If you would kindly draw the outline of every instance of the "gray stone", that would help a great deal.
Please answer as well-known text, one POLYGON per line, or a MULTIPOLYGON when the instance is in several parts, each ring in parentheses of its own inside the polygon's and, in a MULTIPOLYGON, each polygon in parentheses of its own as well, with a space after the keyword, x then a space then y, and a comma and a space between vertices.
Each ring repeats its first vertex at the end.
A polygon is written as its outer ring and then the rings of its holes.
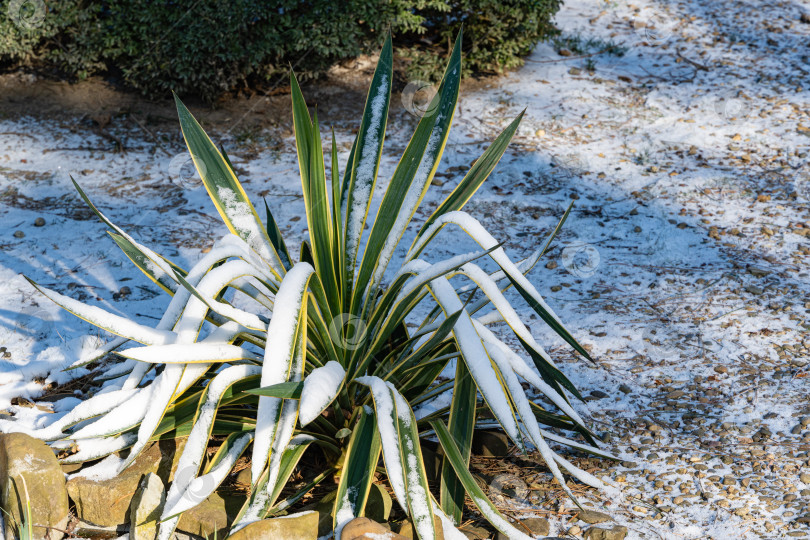
POLYGON ((607 529, 596 527, 592 527, 585 531, 584 538, 587 540, 624 540, 627 534, 627 528, 623 526, 615 526, 611 529, 607 529))
POLYGON ((259 540, 272 539, 297 540, 318 540, 318 513, 314 511, 306 511, 288 516, 257 521, 247 526, 227 538, 231 540, 259 540))
POLYGON ((165 487, 159 476, 154 473, 148 473, 141 481, 137 491, 131 502, 130 511, 130 540, 155 540, 158 522, 165 502, 165 487))
POLYGON ((70 475, 78 471, 82 468, 83 464, 79 463, 73 463, 69 464, 61 464, 60 466, 62 470, 66 475, 70 475))
MULTIPOLYGON (((527 518, 514 523, 515 528, 524 533, 529 532, 531 537, 537 537, 546 538, 549 533, 550 526, 548 520, 544 518, 527 518)), ((509 536, 499 531, 495 536, 495 540, 512 540, 509 536)))
POLYGON ((375 540, 379 538, 386 538, 386 540, 408 540, 408 538, 393 532, 385 526, 365 517, 358 517, 348 522, 343 528, 340 536, 341 540, 375 540))
POLYGON ((490 538, 490 532, 483 528, 475 526, 470 524, 466 526, 459 529, 469 540, 486 540, 490 538))
POLYGON ((472 445, 472 453, 485 457, 503 457, 509 454, 510 442, 508 436, 501 432, 487 431, 476 431, 473 436, 472 445))
POLYGON ((533 534, 537 536, 545 536, 549 534, 550 527, 548 519, 532 517, 520 521, 520 524, 525 527, 533 534))
POLYGON ((743 517, 747 516, 750 512, 749 508, 748 508, 744 506, 737 509, 733 512, 735 516, 743 517))
POLYGON ((75 524, 73 531, 73 535, 77 538, 87 538, 95 540, 111 540, 116 539, 127 533, 128 529, 124 526, 118 527, 102 527, 86 523, 79 520, 75 524))
POLYGON ((245 497, 225 496, 219 493, 215 492, 205 500, 193 508, 183 512, 177 526, 177 530, 204 538, 226 538, 231 524, 245 501, 245 497))
POLYGON ((612 520, 608 514, 592 510, 586 509, 584 510, 579 510, 577 514, 577 518, 582 521, 588 524, 596 524, 606 522, 612 520))
POLYGON ((234 482, 236 485, 247 490, 251 487, 251 467, 246 467, 238 472, 234 482))
POLYGON ((144 475, 156 472, 164 481, 171 480, 173 471, 185 445, 185 439, 177 439, 153 444, 141 453, 130 466, 115 477, 105 480, 93 480, 82 477, 71 478, 67 483, 67 490, 76 507, 77 516, 83 521, 96 525, 107 527, 122 525, 129 522, 129 512, 131 499, 144 475))
POLYGON ((22 433, 12 434, 0 434, 0 508, 4 509, 5 538, 15 538, 13 523, 23 523, 25 513, 20 511, 30 503, 33 539, 61 539, 68 522, 68 497, 65 487, 64 475, 52 450, 43 442, 22 433))

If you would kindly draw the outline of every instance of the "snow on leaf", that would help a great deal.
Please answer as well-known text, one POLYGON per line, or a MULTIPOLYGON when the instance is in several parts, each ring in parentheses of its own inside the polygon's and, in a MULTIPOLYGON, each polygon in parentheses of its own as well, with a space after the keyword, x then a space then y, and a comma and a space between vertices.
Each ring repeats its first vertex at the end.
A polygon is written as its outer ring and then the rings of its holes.
POLYGON ((409 280, 408 280, 398 295, 396 301, 399 301, 421 287, 426 283, 446 274, 454 269, 480 257, 486 255, 486 251, 479 251, 460 255, 454 256, 443 261, 432 264, 428 264, 420 259, 410 261, 402 267, 394 277, 394 280, 403 275, 410 273, 417 274, 409 280))
MULTIPOLYGON (((86 439, 77 442, 78 452, 61 459, 59 463, 66 464, 76 464, 98 459, 131 446, 136 441, 136 435, 132 433, 127 433, 120 436, 86 439)), ((59 448, 59 444, 52 444, 52 447, 59 448)), ((68 440, 66 446, 68 446, 73 443, 68 440)))
POLYGON ((380 252, 378 264, 371 283, 379 283, 396 248, 406 228, 410 222, 426 190, 441 149, 441 141, 446 130, 442 124, 443 115, 439 113, 434 121, 434 126, 414 177, 403 200, 395 220, 380 252))
POLYGON ((128 457, 122 465, 121 471, 129 465, 146 445, 163 416, 164 412, 176 390, 184 371, 184 365, 168 364, 149 387, 152 391, 151 397, 142 418, 138 431, 138 438, 128 457))
POLYGON ((405 473, 408 503, 414 524, 420 538, 430 538, 435 536, 433 518, 430 507, 430 495, 425 488, 426 481, 421 463, 417 454, 420 450, 415 447, 419 444, 418 431, 413 429, 414 419, 413 413, 408 403, 389 381, 386 384, 394 400, 396 415, 399 419, 401 435, 399 439, 400 454, 405 473))
POLYGON ((553 367, 557 367, 543 348, 538 344, 532 335, 523 323, 515 310, 503 294, 495 281, 485 272, 475 264, 467 263, 460 270, 471 279, 480 287, 482 292, 487 296, 506 322, 515 333, 519 337, 533 349, 549 364, 553 367))
POLYGON ((388 75, 382 74, 376 95, 371 100, 371 117, 368 125, 364 133, 364 137, 358 146, 358 153, 356 174, 351 195, 352 205, 350 209, 343 208, 342 214, 347 216, 347 231, 346 240, 347 262, 351 263, 356 257, 362 232, 362 225, 367 213, 367 209, 374 183, 378 157, 377 153, 383 128, 385 106, 389 89, 388 75))
POLYGON ((226 343, 211 343, 199 342, 191 344, 175 344, 156 346, 130 348, 120 352, 121 355, 141 362, 182 364, 191 363, 211 363, 241 360, 248 360, 261 361, 258 356, 240 347, 226 343))
POLYGON ((99 416, 96 420, 69 436, 73 439, 85 439, 106 436, 124 431, 134 426, 143 419, 149 406, 154 388, 150 385, 138 390, 125 401, 113 408, 106 414, 99 416))
MULTIPOLYGON (((460 227, 485 249, 491 249, 499 244, 493 236, 475 219, 464 211, 453 211, 439 217, 417 240, 410 252, 412 256, 419 253, 433 236, 446 224, 452 223, 460 227)), ((501 246, 491 252, 491 258, 500 265, 504 271, 531 295, 558 323, 562 325, 561 321, 553 311, 545 302, 539 293, 518 268, 508 257, 501 246)))
POLYGON ((63 429, 69 426, 90 418, 106 413, 132 397, 136 392, 135 388, 104 393, 100 393, 78 404, 69 412, 47 426, 39 429, 32 430, 22 426, 17 427, 12 423, 1 431, 6 433, 23 432, 46 441, 56 440, 64 437, 63 429))
MULTIPOLYGON (((204 501, 219 486, 229 473, 253 437, 253 433, 245 433, 236 439, 226 455, 209 473, 193 479, 188 485, 184 493, 171 506, 167 504, 163 512, 164 516, 174 516, 192 508, 204 501)), ((167 525, 165 523, 161 525, 161 530, 167 525)))
POLYGON ((388 478, 398 502, 405 513, 409 513, 406 495, 406 483, 399 452, 399 438, 395 422, 395 411, 393 398, 389 389, 383 380, 374 376, 357 377, 354 381, 367 386, 371 389, 377 416, 377 425, 381 440, 384 461, 388 478))
POLYGON ((272 261, 273 257, 261 233, 255 214, 248 203, 239 201, 235 192, 226 186, 220 185, 217 188, 217 195, 224 207, 224 211, 234 228, 245 241, 250 248, 257 252, 265 261, 272 261))
POLYGON ((547 397, 574 421, 584 426, 584 422, 574 408, 554 389, 543 380, 525 360, 513 351, 499 339, 495 335, 492 331, 477 321, 473 321, 475 327, 481 337, 490 356, 497 355, 504 358, 513 371, 535 387, 547 397))
POLYGON ((344 380, 345 372, 342 366, 337 361, 329 361, 323 367, 315 368, 305 379, 300 401, 299 422, 302 427, 314 420, 335 398, 344 380))
MULTIPOLYGON (((192 429, 177 465, 177 470, 199 470, 209 439, 216 412, 217 407, 224 392, 236 382, 248 377, 258 375, 261 371, 258 366, 239 365, 226 368, 216 375, 208 385, 205 396, 205 400, 200 407, 192 429)), ((192 477, 175 477, 166 498, 166 509, 178 505, 181 497, 188 489, 192 477)), ((164 510, 162 520, 177 513, 164 510)), ((164 527, 173 529, 168 533, 173 532, 174 526, 165 525, 161 526, 161 535, 163 535, 164 527)))
POLYGON ((162 344, 172 342, 175 338, 175 334, 169 331, 156 329, 141 325, 124 317, 116 315, 98 307, 88 305, 56 292, 32 283, 35 287, 44 295, 55 303, 77 316, 103 329, 123 337, 146 344, 162 344))
POLYGON ((337 508, 337 511, 335 517, 336 526, 335 533, 335 537, 339 540, 343 540, 342 535, 342 531, 347 523, 356 517, 356 514, 353 506, 350 500, 350 494, 348 489, 344 494, 344 496, 337 508))
MULTIPOLYGON (((265 387, 286 381, 293 358, 299 317, 308 281, 314 270, 308 263, 298 263, 286 274, 280 286, 275 302, 276 308, 268 326, 265 353, 260 386, 265 387)), ((268 459, 268 454, 275 437, 282 399, 260 396, 257 414, 256 431, 256 438, 253 445, 251 475, 253 484, 256 483, 268 459)))
MULTIPOLYGON (((510 405, 484 346, 474 327, 471 318, 464 310, 457 321, 453 331, 466 364, 488 406, 511 439, 519 446, 523 443, 510 405)), ((437 301, 447 313, 454 313, 463 309, 463 305, 455 291, 446 278, 442 277, 432 281, 430 287, 437 301)))

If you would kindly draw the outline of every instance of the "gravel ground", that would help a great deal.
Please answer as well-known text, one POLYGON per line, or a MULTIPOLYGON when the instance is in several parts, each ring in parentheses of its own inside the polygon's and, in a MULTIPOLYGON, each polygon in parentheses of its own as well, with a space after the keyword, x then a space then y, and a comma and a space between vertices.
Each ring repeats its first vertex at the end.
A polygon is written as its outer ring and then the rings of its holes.
MULTIPOLYGON (((530 276, 556 311, 598 360, 595 366, 582 362, 523 308, 534 332, 588 398, 580 408, 624 462, 593 465, 622 489, 609 495, 586 492, 582 496, 629 529, 628 538, 807 538, 810 519, 810 406, 807 402, 810 314, 810 129, 809 84, 810 3, 804 2, 594 2, 568 1, 557 17, 563 35, 553 43, 540 45, 517 73, 466 85, 441 168, 426 202, 429 208, 444 197, 494 134, 525 107, 528 111, 512 148, 468 208, 519 258, 537 246, 572 200, 576 205, 554 249, 530 276)), ((19 273, 80 300, 95 299, 109 310, 157 319, 166 300, 127 263, 72 190, 67 174, 73 174, 107 215, 151 246, 185 264, 198 258, 224 231, 200 184, 188 173, 178 128, 136 123, 125 112, 108 118, 74 117, 43 119, 13 115, 0 120, 0 335, 0 420, 37 424, 77 403, 73 395, 37 408, 11 398, 40 396, 45 385, 69 380, 60 370, 96 338, 85 323, 71 319, 37 297, 19 273)), ((267 198, 291 245, 298 244, 306 225, 288 119, 282 116, 262 129, 247 127, 238 117, 221 119, 211 132, 227 146, 250 196, 267 198)), ((502 497, 499 504, 509 513, 550 516, 555 534, 577 534, 588 525, 569 519, 571 503, 502 497)), ((415 124, 413 96, 406 91, 394 115, 381 176, 388 178, 415 124)), ((354 121, 331 110, 343 95, 337 90, 317 94, 326 111, 322 118, 336 127, 342 162, 347 158, 354 121)), ((456 241, 443 251, 462 252, 472 247, 456 241)), ((525 469, 517 473, 530 488, 535 481, 525 469)))

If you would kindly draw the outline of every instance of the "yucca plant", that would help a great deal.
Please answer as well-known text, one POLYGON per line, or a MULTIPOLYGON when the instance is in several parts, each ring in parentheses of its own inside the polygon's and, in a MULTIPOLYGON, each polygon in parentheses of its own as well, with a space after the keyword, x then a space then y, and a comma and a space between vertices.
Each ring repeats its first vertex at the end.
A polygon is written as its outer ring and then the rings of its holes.
POLYGON ((463 207, 496 166, 521 121, 519 116, 500 135, 420 228, 400 268, 385 272, 437 169, 456 107, 461 71, 461 38, 457 40, 437 93, 392 175, 367 236, 363 234, 378 175, 393 78, 391 37, 384 43, 354 145, 341 175, 334 136, 327 170, 317 116, 311 118, 295 76, 291 75, 292 111, 309 238, 303 242, 295 263, 267 206, 264 224, 245 194, 224 151, 217 148, 183 104, 177 100, 180 123, 190 154, 209 194, 230 232, 188 271, 143 246, 100 213, 76 184, 79 193, 111 230, 110 235, 134 264, 173 298, 154 329, 35 285, 44 295, 72 313, 119 337, 80 362, 89 363, 114 350, 127 360, 106 367, 104 389, 37 434, 59 446, 77 444, 78 451, 63 460, 78 463, 130 448, 124 469, 152 439, 189 436, 177 468, 197 473, 176 476, 168 493, 158 537, 169 539, 181 514, 205 498, 227 477, 237 459, 250 448, 252 488, 231 531, 264 517, 282 514, 323 480, 334 478, 338 484, 333 516, 337 535, 348 519, 363 515, 373 476, 382 455, 385 474, 402 509, 412 518, 420 539, 436 538, 434 516, 441 518, 447 537, 461 520, 466 494, 495 528, 514 538, 527 538, 499 514, 468 470, 473 433, 477 423, 497 421, 518 448, 537 447, 562 488, 573 498, 559 467, 586 484, 599 487, 604 484, 551 450, 547 440, 604 455, 566 396, 581 397, 524 325, 503 293, 510 287, 559 335, 584 357, 588 356, 525 276, 547 248, 568 212, 543 246, 526 259, 514 264, 500 245, 463 207), (481 250, 430 263, 419 258, 446 224, 459 228, 481 246, 481 250), (278 498, 308 446, 318 444, 330 465, 295 494, 278 498), (438 493, 429 490, 420 443, 427 439, 438 440, 444 455, 438 493), (417 419, 412 410, 449 391, 450 405, 417 419), (578 432, 591 444, 579 443, 541 429, 541 424, 578 432), (520 379, 545 396, 544 407, 528 400, 520 379), (513 336, 532 363, 512 350, 498 332, 513 336), (225 437, 212 459, 204 459, 213 434, 225 437), (479 262, 493 260, 499 269, 485 272, 479 262))

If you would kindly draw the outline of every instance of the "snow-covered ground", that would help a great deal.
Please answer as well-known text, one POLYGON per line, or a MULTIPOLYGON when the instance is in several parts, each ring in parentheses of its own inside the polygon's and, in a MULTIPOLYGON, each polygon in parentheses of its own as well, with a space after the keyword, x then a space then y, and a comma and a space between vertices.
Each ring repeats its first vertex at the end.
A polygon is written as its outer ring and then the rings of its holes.
MULTIPOLYGON (((810 61, 810 3, 798 1, 753 2, 708 0, 613 2, 569 0, 556 17, 563 34, 557 44, 541 44, 520 70, 462 95, 453 131, 426 207, 443 199, 490 140, 525 107, 526 116, 510 151, 467 208, 518 258, 534 250, 573 199, 576 205, 554 248, 529 276, 598 361, 596 366, 579 360, 525 308, 520 313, 586 396, 597 391, 581 409, 625 461, 608 471, 625 489, 622 501, 601 501, 630 532, 627 538, 806 538, 810 476, 799 476, 810 461, 810 433, 799 424, 810 412, 806 365, 810 358, 810 61), (602 51, 617 46, 622 55, 602 51)), ((190 175, 178 133, 158 144, 134 124, 115 118, 105 130, 126 143, 125 153, 77 119, 41 120, 4 116, 0 130, 0 419, 35 426, 76 405, 82 387, 37 407, 12 398, 37 398, 48 383, 62 383, 85 372, 60 370, 98 338, 89 325, 65 313, 36 293, 21 274, 70 296, 143 321, 156 321, 168 301, 121 253, 71 187, 71 173, 108 217, 148 245, 187 267, 225 231, 202 186, 190 175)), ((292 139, 260 136, 241 140, 218 132, 255 203, 266 197, 291 246, 299 244, 306 226, 292 139)), ((389 177, 417 119, 402 110, 394 111, 381 176, 389 177)), ((347 158, 353 119, 335 125, 343 163, 347 158)), ((469 251, 473 247, 449 234, 445 253, 469 251)), ((553 520, 562 536, 565 519, 553 520)))

